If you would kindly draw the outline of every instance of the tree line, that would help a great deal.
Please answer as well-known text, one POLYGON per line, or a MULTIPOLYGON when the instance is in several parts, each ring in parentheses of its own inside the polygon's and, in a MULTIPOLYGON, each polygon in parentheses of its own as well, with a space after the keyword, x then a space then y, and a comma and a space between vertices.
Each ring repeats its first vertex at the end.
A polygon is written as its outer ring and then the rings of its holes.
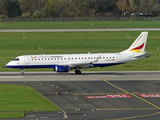
POLYGON ((12 17, 16 17, 31 18, 29 17, 38 18, 61 17, 83 17, 102 16, 121 15, 125 12, 130 12, 138 13, 136 12, 154 13, 159 14, 160 12, 160 8, 159 3, 158 5, 159 0, 0 0, 0 16, 4 16, 12 18, 12 17))

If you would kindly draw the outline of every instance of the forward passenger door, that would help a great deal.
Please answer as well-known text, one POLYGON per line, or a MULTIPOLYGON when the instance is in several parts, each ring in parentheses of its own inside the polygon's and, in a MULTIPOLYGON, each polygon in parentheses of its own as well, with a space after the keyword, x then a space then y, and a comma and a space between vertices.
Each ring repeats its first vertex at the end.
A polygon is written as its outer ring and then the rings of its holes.
POLYGON ((25 56, 24 59, 25 65, 28 65, 29 63, 29 56, 25 56))

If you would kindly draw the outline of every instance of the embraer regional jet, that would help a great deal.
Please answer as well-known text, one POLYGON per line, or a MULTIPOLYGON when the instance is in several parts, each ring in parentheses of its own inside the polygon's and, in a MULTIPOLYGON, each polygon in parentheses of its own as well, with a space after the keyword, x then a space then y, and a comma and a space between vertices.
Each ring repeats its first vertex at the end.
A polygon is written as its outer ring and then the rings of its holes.
POLYGON ((84 69, 94 67, 105 67, 115 65, 117 65, 145 58, 150 56, 150 54, 147 54, 145 51, 146 41, 147 43, 148 32, 142 32, 138 37, 128 49, 123 51, 119 53, 103 53, 89 54, 91 53, 85 54, 61 54, 41 55, 27 55, 19 56, 14 59, 7 64, 6 63, 6 67, 13 68, 18 68, 21 70, 21 74, 24 74, 24 69, 31 68, 52 68, 54 71, 59 72, 68 72, 73 69, 75 69, 75 73, 77 74, 81 74, 81 73, 80 69, 84 69))

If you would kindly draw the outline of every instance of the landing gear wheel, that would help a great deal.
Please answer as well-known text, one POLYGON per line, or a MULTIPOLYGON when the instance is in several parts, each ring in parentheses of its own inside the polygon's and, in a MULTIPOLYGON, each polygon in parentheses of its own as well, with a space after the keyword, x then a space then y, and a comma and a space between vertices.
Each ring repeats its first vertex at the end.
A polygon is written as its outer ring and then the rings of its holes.
POLYGON ((81 71, 79 70, 75 70, 76 75, 77 74, 81 74, 81 71))
POLYGON ((21 75, 24 75, 24 68, 19 69, 21 70, 21 75))

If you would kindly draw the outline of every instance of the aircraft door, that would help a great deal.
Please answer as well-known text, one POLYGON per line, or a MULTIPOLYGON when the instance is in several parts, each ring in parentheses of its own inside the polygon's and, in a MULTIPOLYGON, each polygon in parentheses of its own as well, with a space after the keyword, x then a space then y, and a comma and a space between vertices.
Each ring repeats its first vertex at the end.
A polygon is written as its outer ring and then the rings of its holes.
POLYGON ((121 57, 120 58, 120 54, 118 52, 117 55, 117 62, 119 62, 121 57))
POLYGON ((25 56, 24 59, 25 64, 28 65, 29 63, 29 56, 25 56))

